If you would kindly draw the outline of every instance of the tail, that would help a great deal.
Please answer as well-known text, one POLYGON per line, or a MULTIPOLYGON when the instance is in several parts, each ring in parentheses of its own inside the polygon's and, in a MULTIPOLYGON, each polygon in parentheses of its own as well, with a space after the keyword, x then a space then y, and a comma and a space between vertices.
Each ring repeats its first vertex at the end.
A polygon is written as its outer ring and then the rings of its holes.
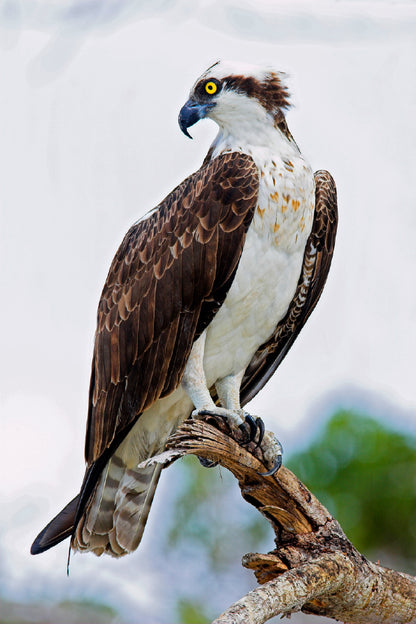
POLYGON ((157 405, 152 413, 152 407, 138 419, 121 442, 115 439, 103 455, 87 468, 80 494, 69 503, 43 530, 35 540, 31 548, 31 554, 38 554, 54 546, 66 538, 71 536, 71 547, 76 550, 94 552, 97 556, 105 553, 119 557, 134 551, 140 543, 162 468, 160 464, 137 468, 139 463, 163 451, 167 438, 186 413, 189 405, 175 402, 170 413, 169 406, 162 409, 157 405))
POLYGON ((94 552, 98 556, 104 553, 119 557, 134 551, 140 543, 161 472, 162 465, 150 466, 144 469, 133 469, 126 466, 119 456, 114 455, 103 472, 96 489, 79 520, 72 539, 72 547, 77 550, 94 552))
POLYGON ((30 549, 31 554, 39 554, 58 544, 66 538, 72 535, 74 528, 74 524, 78 506, 79 499, 79 495, 69 502, 64 509, 56 516, 48 524, 39 534, 34 541, 30 549))
POLYGON ((130 469, 116 453, 108 462, 89 501, 75 526, 80 495, 74 498, 37 536, 31 547, 31 554, 39 554, 56 545, 66 538, 72 536, 72 548, 82 551, 91 551, 98 555, 106 553, 119 557, 129 553, 137 548, 141 540, 162 467, 160 464, 143 469, 130 469))

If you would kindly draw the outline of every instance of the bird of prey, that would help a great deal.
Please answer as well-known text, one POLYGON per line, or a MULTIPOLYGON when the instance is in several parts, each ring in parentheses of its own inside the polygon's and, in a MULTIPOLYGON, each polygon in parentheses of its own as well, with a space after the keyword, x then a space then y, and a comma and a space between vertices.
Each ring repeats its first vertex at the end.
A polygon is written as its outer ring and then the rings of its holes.
MULTIPOLYGON (((168 436, 187 418, 209 412, 225 417, 233 428, 246 422, 262 437, 261 425, 241 409, 266 383, 286 355, 320 297, 332 259, 337 222, 336 188, 328 171, 313 172, 290 133, 284 116, 290 99, 283 74, 274 70, 220 61, 214 64, 196 81, 179 115, 179 127, 189 137, 188 128, 204 117, 214 120, 220 129, 199 170, 188 177, 153 210, 131 227, 114 257, 99 301, 91 377, 85 450, 86 470, 80 493, 41 531, 30 550, 37 555, 70 536, 72 549, 120 557, 138 548, 161 471, 161 464, 137 466, 146 459, 163 451, 168 436)), ((270 437, 261 441, 271 466, 280 465, 279 444, 270 437)))

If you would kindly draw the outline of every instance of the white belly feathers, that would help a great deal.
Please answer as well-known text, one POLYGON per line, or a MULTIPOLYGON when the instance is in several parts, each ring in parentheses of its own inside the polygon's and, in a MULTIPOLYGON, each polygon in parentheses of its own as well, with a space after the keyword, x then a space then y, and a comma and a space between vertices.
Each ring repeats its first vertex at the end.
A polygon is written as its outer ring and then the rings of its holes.
MULTIPOLYGON (((289 159, 263 161, 259 167, 260 177, 259 202, 251 225, 249 229, 241 259, 232 285, 222 306, 207 329, 204 358, 204 367, 208 388, 217 380, 245 369, 258 347, 270 337, 279 321, 284 317, 295 292, 302 266, 305 244, 312 226, 314 207, 314 181, 311 169, 300 155, 296 154, 289 159)), ((254 160, 258 163, 258 159, 252 154, 254 160)))

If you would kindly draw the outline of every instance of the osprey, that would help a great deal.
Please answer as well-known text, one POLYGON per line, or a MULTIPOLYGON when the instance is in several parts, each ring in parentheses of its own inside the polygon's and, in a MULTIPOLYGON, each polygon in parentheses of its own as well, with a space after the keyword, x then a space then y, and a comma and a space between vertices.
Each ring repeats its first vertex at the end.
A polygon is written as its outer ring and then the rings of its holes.
MULTIPOLYGON (((325 170, 314 173, 301 154, 286 124, 284 113, 290 104, 282 73, 218 61, 197 80, 178 118, 183 132, 203 117, 216 121, 220 129, 200 169, 182 182, 153 210, 129 229, 112 263, 99 303, 91 377, 85 450, 86 471, 80 493, 42 531, 32 545, 31 553, 41 553, 70 535, 72 549, 122 556, 138 548, 162 468, 160 464, 137 467, 146 459, 163 451, 168 436, 189 416, 212 412, 228 418, 232 427, 244 425, 245 419, 260 440, 263 436, 263 426, 241 409, 266 383, 286 355, 320 297, 331 264, 337 223, 336 190, 332 177, 325 170)), ((265 435, 261 443, 273 471, 280 463, 281 448, 275 438, 265 435)))

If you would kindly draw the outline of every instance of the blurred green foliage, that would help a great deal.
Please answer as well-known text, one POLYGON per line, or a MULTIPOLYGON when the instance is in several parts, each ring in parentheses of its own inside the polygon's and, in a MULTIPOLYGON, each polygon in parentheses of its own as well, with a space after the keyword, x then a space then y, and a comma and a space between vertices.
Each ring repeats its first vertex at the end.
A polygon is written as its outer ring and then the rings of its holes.
MULTIPOLYGON (((221 601, 221 596, 226 587, 235 586, 234 576, 236 567, 244 553, 266 548, 273 543, 273 532, 267 521, 252 507, 242 500, 236 479, 225 469, 218 467, 208 469, 201 466, 196 457, 189 456, 182 459, 176 466, 180 472, 180 477, 175 479, 179 489, 173 505, 173 512, 167 530, 167 542, 162 548, 173 555, 175 560, 196 561, 195 574, 201 574, 204 580, 203 584, 193 582, 185 585, 181 595, 176 598, 176 621, 182 624, 195 624, 211 622, 224 605, 221 601), (205 592, 207 587, 211 588, 210 593, 205 592)), ((251 574, 247 572, 247 580, 251 581, 251 574)))
POLYGON ((257 549, 269 533, 268 523, 252 508, 242 501, 235 478, 223 468, 203 468, 195 457, 189 456, 181 459, 181 488, 174 505, 174 511, 168 531, 167 547, 171 548, 184 547, 192 552, 201 551, 208 559, 210 567, 216 572, 223 571, 235 563, 236 554, 240 553, 240 557, 247 551, 257 549))
POLYGON ((416 457, 415 441, 412 436, 394 430, 369 417, 349 411, 338 411, 328 422, 316 439, 304 450, 291 456, 287 465, 307 486, 338 520, 348 537, 361 552, 371 558, 377 558, 388 566, 403 565, 402 571, 416 572, 416 502, 415 479, 416 457))
POLYGON ((177 608, 178 620, 183 624, 205 624, 212 621, 212 617, 208 616, 205 611, 204 605, 197 601, 189 600, 182 598, 178 600, 177 608))
POLYGON ((122 621, 116 611, 110 606, 91 600, 65 600, 56 603, 52 601, 43 603, 21 603, 9 601, 1 598, 0 624, 20 624, 38 622, 45 624, 85 624, 88 622, 94 622, 94 624, 115 624, 122 621))

